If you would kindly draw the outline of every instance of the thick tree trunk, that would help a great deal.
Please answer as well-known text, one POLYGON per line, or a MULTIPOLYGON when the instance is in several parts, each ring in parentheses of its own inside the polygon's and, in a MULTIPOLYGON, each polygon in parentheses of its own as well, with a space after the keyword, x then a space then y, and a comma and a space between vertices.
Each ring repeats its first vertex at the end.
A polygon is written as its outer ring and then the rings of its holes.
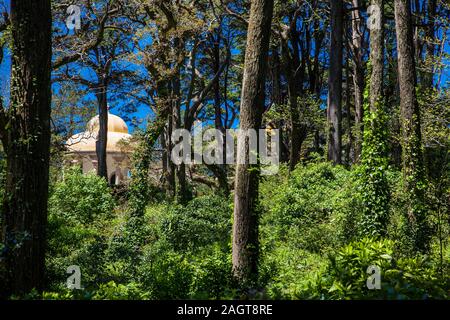
POLYGON ((289 106, 290 114, 291 130, 291 134, 290 153, 289 168, 291 172, 300 160, 300 153, 302 141, 302 134, 300 116, 298 103, 297 98, 298 100, 297 89, 293 77, 288 77, 288 84, 289 106))
POLYGON ((107 91, 107 86, 106 81, 103 81, 101 85, 97 94, 98 107, 99 115, 99 129, 97 138, 96 143, 96 152, 98 164, 97 171, 97 175, 105 178, 109 182, 108 178, 107 165, 107 146, 108 124, 108 114, 107 91))
POLYGON ((425 185, 421 143, 420 112, 418 102, 416 96, 416 70, 414 56, 413 30, 410 5, 410 0, 395 0, 395 17, 397 40, 398 68, 400 96, 401 122, 402 130, 402 152, 403 172, 405 184, 405 190, 410 200, 408 207, 407 217, 408 223, 408 235, 411 239, 411 247, 413 250, 426 251, 428 243, 428 230, 425 217, 424 202, 424 193, 425 185))
POLYGON ((8 110, 3 110, 3 116, 9 124, 7 128, 2 128, 4 147, 7 154, 7 170, 3 213, 2 240, 6 245, 6 254, 4 264, 6 272, 5 279, 0 279, 0 295, 21 294, 28 292, 35 288, 39 291, 44 288, 44 265, 46 241, 49 165, 51 91, 50 86, 51 54, 51 7, 50 0, 11 0, 12 47, 11 102, 8 110))
POLYGON ((377 25, 370 30, 370 58, 372 70, 371 69, 370 88, 370 112, 375 112, 378 108, 383 96, 383 79, 384 57, 384 38, 383 34, 384 12, 384 0, 372 0, 371 5, 380 8, 376 10, 380 13, 380 20, 377 25))
POLYGON ((175 195, 175 182, 174 169, 174 165, 171 159, 171 152, 172 148, 171 137, 172 132, 171 117, 169 117, 169 122, 164 131, 161 135, 161 146, 163 150, 162 158, 163 172, 163 180, 164 188, 166 191, 166 196, 170 199, 174 199, 175 195))
POLYGON ((303 130, 300 116, 300 112, 298 102, 298 98, 302 89, 303 78, 301 70, 302 70, 303 66, 299 66, 298 50, 293 50, 292 55, 288 40, 291 42, 291 46, 295 48, 299 46, 296 40, 292 40, 294 37, 290 34, 281 39, 282 44, 283 70, 286 76, 288 91, 289 110, 291 129, 290 133, 289 166, 290 171, 292 171, 300 160, 301 145, 303 141, 303 130))
POLYGON ((331 2, 331 34, 330 57, 330 63, 328 87, 329 88, 328 97, 328 107, 327 111, 328 127, 328 160, 331 160, 335 164, 341 164, 341 158, 342 139, 341 134, 341 116, 342 94, 342 70, 343 48, 343 0, 329 1, 331 2))
POLYGON ((365 182, 363 189, 364 201, 365 205, 362 211, 364 217, 363 232, 375 237, 384 236, 386 232, 389 210, 388 206, 389 202, 389 189, 385 174, 388 162, 387 155, 387 142, 385 115, 385 101, 383 93, 384 55, 384 24, 383 26, 384 5, 383 0, 372 0, 371 5, 373 9, 371 16, 375 21, 370 30, 370 56, 371 66, 370 75, 369 104, 368 113, 364 123, 366 123, 362 159, 365 182))
MULTIPOLYGON (((189 201, 192 197, 192 196, 188 188, 186 177, 186 165, 182 162, 175 168, 176 184, 176 198, 177 202, 183 204, 189 201)), ((173 129, 181 129, 181 113, 179 99, 180 101, 180 84, 179 75, 177 75, 173 82, 173 108, 172 112, 173 120, 173 129)), ((190 130, 190 126, 184 129, 190 130)))
MULTIPOLYGON (((221 132, 223 141, 222 147, 223 153, 223 159, 226 160, 226 135, 225 129, 222 118, 221 94, 220 93, 220 82, 219 80, 214 83, 214 101, 215 123, 215 128, 221 132)), ((218 181, 219 185, 219 192, 228 197, 229 193, 229 190, 227 174, 227 167, 223 164, 217 164, 212 171, 218 181)), ((214 75, 220 72, 221 65, 220 60, 220 29, 216 32, 218 33, 217 38, 214 42, 213 55, 213 65, 214 75)))
MULTIPOLYGON (((238 145, 242 146, 238 153, 245 153, 245 163, 236 165, 233 232, 232 247, 232 254, 233 276, 244 286, 257 276, 259 246, 258 235, 258 211, 257 207, 258 195, 259 173, 257 166, 249 164, 248 152, 250 147, 247 138, 246 141, 238 141, 238 145)), ((240 130, 260 129, 264 108, 264 100, 265 78, 270 35, 270 31, 273 8, 273 0, 252 0, 251 5, 247 37, 240 114, 240 130)))
MULTIPOLYGON (((355 133, 354 161, 358 162, 361 155, 363 131, 363 103, 364 81, 363 49, 363 38, 361 26, 362 21, 361 13, 359 9, 352 10, 352 32, 354 56, 353 81, 354 89, 355 120, 355 126, 357 129, 355 133)), ((360 7, 360 0, 353 0, 353 7, 358 8, 360 7)))
POLYGON ((271 98, 271 102, 279 106, 284 103, 283 102, 281 84, 281 63, 277 46, 273 46, 271 50, 272 54, 271 59, 271 79, 272 85, 271 98))
POLYGON ((346 64, 346 86, 345 103, 344 108, 345 108, 344 112, 346 116, 346 123, 347 129, 348 143, 345 151, 346 159, 345 158, 346 165, 350 165, 355 162, 355 156, 354 139, 352 130, 351 111, 351 96, 350 83, 352 80, 350 74, 350 70, 349 59, 347 59, 346 64))
POLYGON ((428 25, 426 29, 426 58, 427 66, 426 64, 427 71, 425 72, 423 85, 427 88, 433 88, 433 76, 434 78, 433 65, 435 56, 435 52, 436 46, 434 43, 435 39, 435 19, 437 7, 437 0, 428 0, 427 9, 427 23, 428 25))

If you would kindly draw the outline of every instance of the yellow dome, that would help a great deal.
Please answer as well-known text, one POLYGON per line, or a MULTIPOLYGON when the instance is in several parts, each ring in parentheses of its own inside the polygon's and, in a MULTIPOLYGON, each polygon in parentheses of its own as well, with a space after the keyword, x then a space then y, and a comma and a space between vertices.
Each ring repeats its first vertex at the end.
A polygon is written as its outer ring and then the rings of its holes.
MULTIPOLYGON (((107 152, 131 152, 123 144, 122 142, 126 143, 131 140, 131 136, 128 132, 128 128, 124 120, 119 117, 112 114, 108 113, 108 122, 107 145, 107 152)), ((96 143, 99 127, 99 116, 97 115, 88 122, 86 131, 72 136, 72 137, 67 140, 66 145, 70 152, 96 152, 96 143)))
MULTIPOLYGON (((117 116, 110 113, 108 113, 108 132, 111 132, 124 133, 128 134, 128 128, 124 120, 121 118, 117 116)), ((99 128, 99 116, 97 115, 88 122, 87 127, 87 131, 92 132, 98 132, 99 128)))

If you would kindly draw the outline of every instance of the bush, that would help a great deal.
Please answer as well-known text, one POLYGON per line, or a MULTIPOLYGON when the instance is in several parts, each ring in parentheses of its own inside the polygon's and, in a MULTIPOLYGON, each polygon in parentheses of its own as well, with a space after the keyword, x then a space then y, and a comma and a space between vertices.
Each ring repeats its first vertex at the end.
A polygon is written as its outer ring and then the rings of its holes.
POLYGON ((235 296, 235 292, 230 288, 233 288, 232 269, 231 256, 228 251, 223 251, 220 247, 215 247, 212 252, 203 256, 197 257, 194 263, 194 276, 191 296, 195 299, 221 299, 232 298, 235 296))
POLYGON ((93 292, 92 296, 92 300, 148 300, 150 297, 150 293, 143 290, 139 284, 132 282, 125 285, 121 284, 116 284, 113 280, 105 284, 100 284, 98 289, 93 292))
POLYGON ((356 178, 353 172, 349 171, 342 167, 332 165, 328 163, 320 163, 303 166, 299 166, 291 172, 290 177, 281 182, 279 180, 273 181, 269 179, 263 183, 262 203, 263 207, 262 224, 262 231, 265 238, 272 237, 281 240, 295 241, 298 248, 315 252, 323 252, 347 242, 355 237, 361 209, 361 202, 358 196, 356 178))
POLYGON ((47 274, 49 278, 50 288, 59 289, 64 288, 67 277, 66 270, 69 265, 77 265, 81 268, 82 280, 82 286, 91 287, 105 279, 104 267, 106 260, 105 252, 107 248, 108 229, 112 223, 114 202, 109 189, 105 180, 92 174, 84 175, 77 169, 70 169, 65 174, 64 180, 55 184, 52 188, 49 204, 48 247, 46 262, 47 266, 47 274))
POLYGON ((95 221, 100 221, 112 217, 112 213, 115 205, 111 192, 106 180, 94 174, 83 174, 79 168, 70 168, 64 175, 64 180, 57 183, 53 188, 49 201, 49 207, 50 215, 63 218, 67 221, 75 222, 79 222, 85 225, 88 225, 95 221))
POLYGON ((113 280, 117 283, 126 283, 133 282, 140 283, 147 292, 151 292, 152 298, 158 299, 215 298, 225 296, 229 286, 231 275, 231 263, 229 259, 229 244, 231 237, 231 214, 227 200, 219 196, 208 195, 199 197, 189 203, 184 207, 180 205, 163 203, 150 205, 147 209, 145 217, 136 219, 131 217, 124 223, 116 225, 110 241, 110 246, 107 251, 108 261, 105 267, 107 271, 109 280, 113 280))
POLYGON ((168 207, 168 210, 160 217, 159 226, 161 234, 172 246, 174 250, 181 251, 196 251, 216 243, 220 244, 223 248, 227 248, 231 238, 231 211, 229 207, 228 202, 225 198, 218 196, 208 195, 194 199, 185 206, 180 205, 168 207))
POLYGON ((366 238, 362 240, 345 246, 335 254, 329 256, 329 263, 325 270, 317 274, 314 280, 309 282, 298 298, 335 299, 445 299, 449 297, 450 284, 448 279, 442 279, 427 256, 418 256, 414 258, 394 258, 394 251, 395 243, 390 240, 383 240, 377 241, 366 238), (381 290, 368 290, 367 285, 368 274, 367 269, 371 265, 380 267, 381 275, 381 290))

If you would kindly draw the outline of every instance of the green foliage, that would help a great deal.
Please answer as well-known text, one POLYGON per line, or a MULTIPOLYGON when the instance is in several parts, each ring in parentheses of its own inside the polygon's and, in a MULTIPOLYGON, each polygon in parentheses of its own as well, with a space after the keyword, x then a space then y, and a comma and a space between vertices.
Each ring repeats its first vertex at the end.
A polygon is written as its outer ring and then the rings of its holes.
POLYGON ((115 226, 112 235, 107 253, 108 261, 105 267, 108 279, 124 284, 134 282, 141 284, 144 290, 151 293, 151 298, 159 299, 204 298, 217 298, 227 296, 231 281, 231 263, 228 255, 229 243, 231 236, 231 212, 227 200, 221 196, 208 195, 196 198, 184 207, 177 204, 153 204, 149 206, 144 217, 130 217, 115 226))
POLYGON ((150 298, 150 294, 146 291, 142 290, 141 286, 139 284, 132 282, 125 285, 121 284, 116 284, 113 280, 105 284, 100 284, 98 289, 94 292, 92 296, 92 300, 147 300, 150 298))
POLYGON ((111 217, 114 207, 114 200, 112 196, 106 180, 94 174, 83 175, 79 168, 70 168, 65 172, 63 181, 56 183, 49 199, 49 207, 50 215, 75 223, 78 222, 84 225, 89 225, 95 221, 99 221, 111 217))
MULTIPOLYGON (((257 287, 251 294, 254 298, 287 299, 305 298, 316 299, 409 299, 448 298, 450 286, 448 276, 450 252, 444 242, 434 241, 431 257, 417 255, 406 257, 402 249, 402 231, 400 221, 407 203, 400 173, 388 170, 384 173, 392 192, 387 237, 396 240, 358 240, 364 206, 361 191, 361 169, 351 170, 318 160, 289 171, 286 166, 282 166, 278 175, 263 177, 260 187, 261 216, 260 221, 260 250, 261 254, 257 287), (366 284, 368 275, 366 271, 369 264, 381 267, 381 290, 368 290, 366 284)), ((49 248, 47 263, 50 286, 45 294, 30 293, 28 299, 223 299, 235 298, 240 296, 232 277, 231 262, 231 200, 217 195, 202 195, 182 206, 175 203, 155 203, 148 206, 144 216, 119 215, 111 217, 112 203, 109 212, 98 210, 96 214, 84 213, 81 208, 99 208, 95 201, 103 201, 96 191, 76 193, 70 190, 89 189, 88 187, 78 188, 96 180, 95 176, 83 176, 78 172, 73 172, 53 187, 49 224, 49 248), (80 265, 82 273, 82 290, 68 290, 65 286, 67 265, 80 265), (66 192, 93 203, 76 206, 62 209, 59 199, 66 192)), ((99 180, 94 188, 104 188, 103 182, 99 180)), ((446 239, 447 231, 443 229, 442 239, 446 239)))
POLYGON ((71 265, 79 265, 82 270, 83 285, 90 286, 103 279, 103 268, 105 261, 106 242, 108 225, 111 223, 114 206, 114 201, 109 188, 105 180, 93 174, 84 175, 77 169, 71 169, 65 172, 64 180, 56 183, 53 187, 49 201, 49 212, 47 266, 47 272, 52 288, 59 288, 65 286, 66 272, 67 267, 71 265))
MULTIPOLYGON (((375 237, 385 236, 389 219, 390 186, 387 178, 388 168, 388 129, 387 124, 388 120, 383 101, 378 101, 375 106, 375 110, 370 110, 368 102, 364 106, 365 111, 363 139, 360 172, 360 191, 363 203, 363 219, 361 220, 360 233, 366 236, 375 237)), ((368 93, 366 90, 365 100, 368 100, 368 93)))
POLYGON ((312 281, 311 277, 324 268, 326 264, 326 260, 323 255, 309 252, 305 250, 300 249, 293 245, 289 241, 283 242, 279 241, 272 249, 265 247, 260 268, 260 282, 265 289, 266 298, 275 299, 296 299, 303 292, 309 281, 312 281))
POLYGON ((266 212, 262 217, 262 231, 283 240, 292 239, 299 248, 315 252, 322 252, 334 247, 354 237, 356 225, 361 207, 360 200, 356 191, 356 180, 353 173, 340 166, 334 166, 329 163, 313 163, 303 167, 299 166, 291 173, 289 178, 281 183, 275 177, 273 182, 269 179, 263 183, 262 188, 261 202, 266 212), (264 190, 270 190, 268 195, 264 194, 264 190))
POLYGON ((170 207, 161 220, 161 227, 162 234, 169 243, 171 243, 174 249, 180 251, 187 251, 185 250, 195 251, 214 243, 219 243, 226 249, 231 236, 231 211, 227 202, 223 197, 213 196, 205 196, 194 199, 185 206, 177 205, 170 207))
POLYGON ((356 242, 350 243, 333 255, 329 255, 329 262, 327 268, 317 274, 314 280, 309 283, 306 289, 299 298, 344 299, 445 299, 449 297, 450 284, 449 279, 442 279, 427 256, 418 256, 414 258, 394 258, 394 241, 384 240, 377 241, 366 238, 356 242), (372 265, 380 267, 381 275, 381 290, 368 290, 367 285, 368 274, 366 269, 372 265))

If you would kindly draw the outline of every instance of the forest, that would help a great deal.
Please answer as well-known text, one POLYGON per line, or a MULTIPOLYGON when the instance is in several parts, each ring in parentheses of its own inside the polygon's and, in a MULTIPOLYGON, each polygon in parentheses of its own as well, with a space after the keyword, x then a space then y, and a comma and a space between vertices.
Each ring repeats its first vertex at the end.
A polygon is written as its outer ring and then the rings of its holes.
POLYGON ((0 300, 167 300, 188 299, 219 300, 450 300, 450 1, 441 0, 0 0, 0 300))

